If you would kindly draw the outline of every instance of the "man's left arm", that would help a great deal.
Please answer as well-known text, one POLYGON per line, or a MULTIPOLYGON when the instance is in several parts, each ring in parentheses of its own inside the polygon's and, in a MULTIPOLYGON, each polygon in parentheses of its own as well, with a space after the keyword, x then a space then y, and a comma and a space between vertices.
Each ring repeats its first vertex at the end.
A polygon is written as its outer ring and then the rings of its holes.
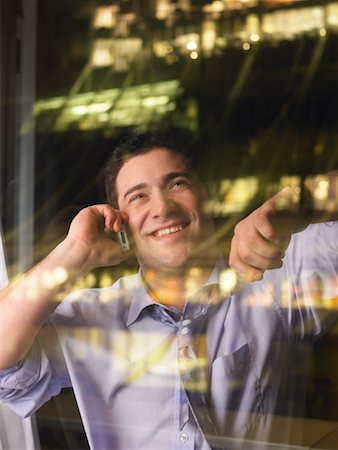
POLYGON ((293 233, 297 233, 305 228, 311 223, 320 223, 338 220, 338 197, 337 193, 338 179, 338 170, 319 177, 308 177, 298 189, 287 187, 268 200, 236 225, 232 239, 229 260, 230 266, 243 278, 248 281, 256 281, 262 279, 264 270, 280 268, 283 264, 283 259, 293 233), (327 192, 324 202, 322 189, 323 185, 327 192), (318 198, 320 204, 316 205, 318 198))
POLYGON ((234 229, 234 234, 231 243, 231 248, 229 258, 229 264, 239 275, 247 281, 257 281, 261 279, 265 270, 280 268, 283 264, 283 259, 293 233, 298 232, 305 228, 310 222, 309 215, 302 212, 295 203, 295 192, 292 188, 286 187, 274 196, 269 199, 237 224, 234 229))

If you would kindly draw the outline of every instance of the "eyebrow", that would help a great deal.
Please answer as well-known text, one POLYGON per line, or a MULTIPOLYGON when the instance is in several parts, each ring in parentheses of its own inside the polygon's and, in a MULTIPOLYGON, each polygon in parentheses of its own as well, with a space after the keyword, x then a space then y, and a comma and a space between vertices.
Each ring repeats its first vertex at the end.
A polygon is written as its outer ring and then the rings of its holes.
POLYGON ((192 178, 192 174, 188 172, 172 172, 166 175, 165 175, 163 179, 165 183, 166 183, 176 178, 183 177, 191 179, 192 178))
POLYGON ((135 191, 137 191, 141 189, 145 189, 147 186, 147 184, 145 183, 140 183, 130 188, 124 195, 124 199, 126 199, 128 195, 129 195, 135 191))
MULTIPOLYGON (((188 172, 171 172, 164 176, 163 179, 164 183, 167 183, 176 178, 183 177, 191 179, 193 175, 188 172)), ((127 190, 127 191, 124 195, 124 199, 125 199, 131 194, 136 191, 143 189, 144 189, 149 185, 146 183, 140 183, 136 185, 127 190)))

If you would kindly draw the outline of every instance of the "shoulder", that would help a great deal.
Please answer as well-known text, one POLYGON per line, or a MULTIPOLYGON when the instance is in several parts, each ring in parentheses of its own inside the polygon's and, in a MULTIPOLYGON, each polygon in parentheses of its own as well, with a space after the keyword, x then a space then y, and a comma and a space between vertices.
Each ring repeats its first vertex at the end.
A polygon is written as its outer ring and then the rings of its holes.
POLYGON ((312 224, 302 231, 293 235, 285 256, 282 268, 271 271, 267 271, 265 281, 270 282, 275 286, 280 285, 279 291, 279 295, 283 304, 288 304, 295 300, 304 308, 309 306, 318 308, 322 308, 326 305, 331 304, 338 295, 337 277, 338 269, 338 252, 337 245, 338 221, 333 221, 317 224, 312 224), (283 303, 283 294, 287 300, 283 303))
MULTIPOLYGON (((328 221, 330 222, 317 223, 311 224, 306 228, 302 231, 294 234, 293 237, 294 240, 299 240, 306 239, 312 236, 317 241, 322 239, 326 240, 331 237, 336 237, 338 232, 338 221, 328 221)), ((337 247, 337 243, 333 242, 331 243, 336 245, 334 246, 337 247)))
POLYGON ((102 317, 106 314, 116 316, 122 309, 126 310, 134 296, 134 292, 139 280, 139 276, 135 274, 120 278, 111 286, 104 288, 93 288, 83 289, 75 291, 69 295, 60 303, 51 316, 49 321, 54 324, 64 324, 81 325, 88 321, 88 317, 94 318, 102 317))
POLYGON ((332 222, 327 222, 309 225, 306 229, 293 235, 288 249, 286 253, 286 259, 295 261, 299 260, 306 265, 310 264, 311 265, 320 261, 336 261, 338 256, 338 221, 330 221, 332 222))
POLYGON ((274 298, 277 298, 277 303, 289 305, 292 299, 296 299, 303 304, 305 300, 314 305, 313 297, 318 295, 321 299, 326 298, 335 298, 338 294, 338 289, 336 280, 338 271, 338 252, 337 245, 338 221, 334 221, 316 224, 312 224, 302 231, 292 235, 290 243, 283 260, 283 264, 281 268, 266 271, 264 274, 263 284, 269 286, 274 293, 274 298))
MULTIPOLYGON (((251 295, 250 302, 255 301, 257 305, 271 305, 270 316, 274 312, 283 325, 285 330, 291 331, 292 335, 302 339, 306 336, 312 339, 318 336, 336 320, 336 314, 332 314, 330 307, 335 305, 338 297, 337 275, 338 271, 338 259, 337 242, 338 222, 328 222, 317 224, 313 224, 300 232, 293 234, 284 258, 282 267, 264 272, 264 279, 247 287, 246 295, 251 295)), ((252 308, 251 316, 260 317, 261 309, 265 315, 268 308, 252 308)), ((259 322, 260 323, 276 323, 271 319, 259 322)))

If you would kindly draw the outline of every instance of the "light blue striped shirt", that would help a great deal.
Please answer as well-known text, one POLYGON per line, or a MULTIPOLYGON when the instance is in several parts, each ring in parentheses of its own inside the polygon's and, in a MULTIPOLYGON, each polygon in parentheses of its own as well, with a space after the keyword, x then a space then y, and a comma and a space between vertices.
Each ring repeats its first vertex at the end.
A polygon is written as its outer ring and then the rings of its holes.
MULTIPOLYGON (((191 333, 190 324, 192 319, 199 316, 204 305, 190 298, 182 315, 154 302, 145 288, 139 273, 119 280, 112 287, 75 292, 60 304, 41 331, 37 340, 26 359, 10 369, 0 372, 0 399, 22 416, 28 416, 64 387, 73 387, 90 446, 93 450, 116 449, 133 450, 145 449, 206 450, 210 448, 203 425, 186 395, 179 358, 179 336, 191 333)), ((231 296, 225 294, 208 308, 201 336, 194 335, 201 355, 198 360, 206 370, 206 386, 192 387, 203 390, 209 406, 208 414, 227 448, 251 448, 248 442, 268 440, 274 414, 298 415, 303 405, 302 379, 307 375, 300 371, 311 341, 322 333, 336 317, 327 307, 338 298, 337 287, 338 252, 337 223, 332 223, 312 225, 304 231, 293 236, 285 258, 283 268, 266 272, 262 281, 249 284, 240 284, 231 296)), ((218 283, 222 266, 216 266, 207 285, 218 283)), ((285 424, 285 443, 290 438, 285 424)))

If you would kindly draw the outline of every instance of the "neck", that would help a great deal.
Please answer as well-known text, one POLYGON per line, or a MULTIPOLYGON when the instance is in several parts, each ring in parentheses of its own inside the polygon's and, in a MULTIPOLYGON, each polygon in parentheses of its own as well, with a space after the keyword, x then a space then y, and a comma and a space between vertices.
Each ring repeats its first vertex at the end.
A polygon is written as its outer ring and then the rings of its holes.
POLYGON ((211 265, 200 267, 189 267, 179 270, 174 270, 158 271, 142 268, 143 277, 147 288, 150 294, 157 302, 169 307, 173 307, 180 310, 183 310, 187 297, 204 286, 210 276, 216 262, 216 258, 211 265))

